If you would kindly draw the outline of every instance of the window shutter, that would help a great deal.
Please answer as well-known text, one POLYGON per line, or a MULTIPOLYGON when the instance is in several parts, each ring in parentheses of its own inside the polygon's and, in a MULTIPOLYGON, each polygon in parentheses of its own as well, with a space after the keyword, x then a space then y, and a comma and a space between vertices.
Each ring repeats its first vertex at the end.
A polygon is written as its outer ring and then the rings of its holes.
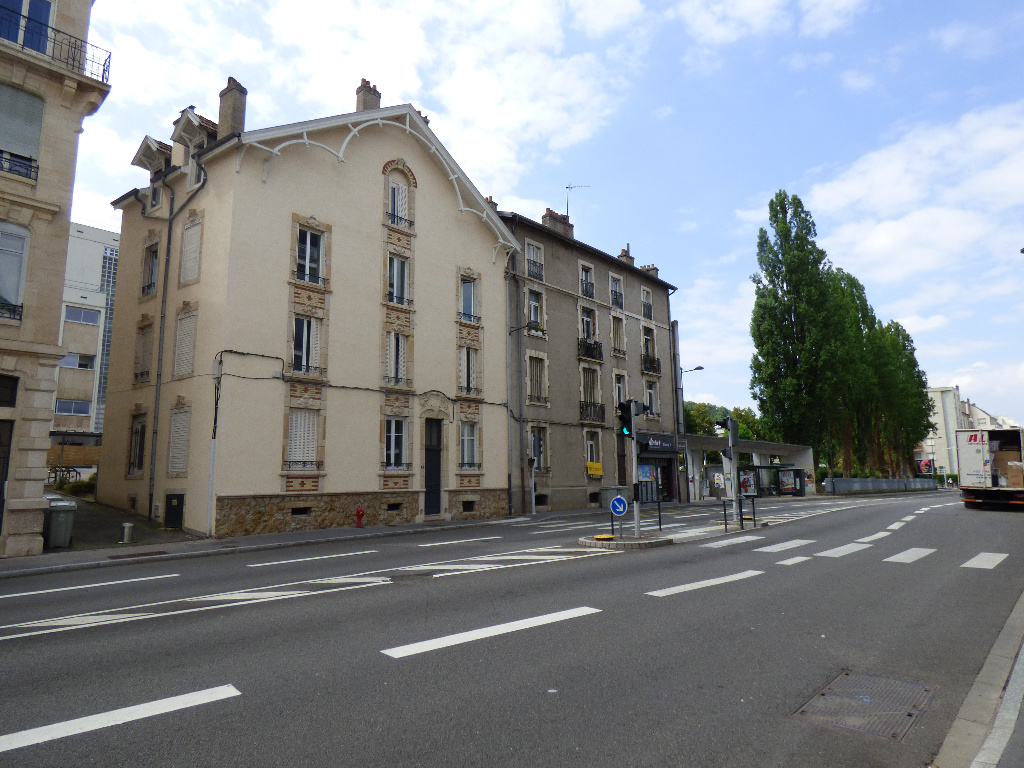
POLYGON ((183 234, 179 282, 184 283, 197 279, 199 274, 200 247, 202 228, 202 222, 198 222, 185 227, 183 234))
POLYGON ((289 430, 287 450, 287 461, 316 461, 316 437, 317 411, 309 409, 292 409, 289 414, 289 430))
POLYGON ((397 377, 403 379, 407 378, 406 372, 407 368, 407 337, 401 334, 396 334, 397 367, 396 372, 397 377))
POLYGON ((394 338, 395 334, 388 332, 385 335, 384 374, 387 378, 395 376, 393 358, 394 360, 393 350, 394 338))
POLYGON ((320 367, 320 320, 315 318, 310 320, 310 342, 309 365, 316 367, 320 367))
POLYGON ((190 409, 171 411, 168 465, 168 473, 174 475, 182 475, 187 474, 188 466, 188 449, 190 425, 190 409))
POLYGON ((466 348, 459 347, 458 352, 458 376, 459 386, 464 388, 468 386, 465 357, 466 353, 466 348))
POLYGON ((477 372, 476 369, 476 350, 472 348, 467 348, 466 352, 467 354, 466 362, 467 370, 467 387, 472 388, 476 387, 477 372))
POLYGON ((19 304, 21 297, 22 274, 26 253, 28 240, 26 236, 9 231, 0 231, 0 299, 11 304, 19 304))
POLYGON ((0 150, 38 160, 45 101, 37 96, 5 84, 0 86, 0 150))
POLYGON ((177 320, 173 376, 183 376, 192 374, 194 369, 194 356, 197 313, 193 311, 179 315, 177 320))
POLYGON ((399 181, 391 180, 392 194, 392 199, 394 207, 393 214, 404 219, 408 219, 408 187, 399 181))

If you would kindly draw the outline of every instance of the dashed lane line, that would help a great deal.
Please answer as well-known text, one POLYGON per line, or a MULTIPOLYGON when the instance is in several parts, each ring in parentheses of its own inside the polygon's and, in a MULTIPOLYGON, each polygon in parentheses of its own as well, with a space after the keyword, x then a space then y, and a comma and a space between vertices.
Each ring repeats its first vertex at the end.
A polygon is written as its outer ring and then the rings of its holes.
POLYGON ((364 551, 352 552, 326 555, 285 560, 250 564, 246 566, 251 568, 278 565, 319 560, 330 559, 376 553, 378 550, 368 550, 364 551))
POLYGON ((852 543, 814 554, 815 556, 822 557, 831 557, 836 558, 845 556, 864 549, 870 548, 873 545, 860 543, 852 543))
POLYGON ((130 583, 147 581, 170 578, 179 577, 179 574, 165 574, 152 576, 88 584, 63 587, 0 595, 0 599, 5 599, 68 591, 94 588, 108 586, 121 585, 130 583))
POLYGON ((657 597, 665 597, 685 592, 723 584, 745 579, 758 575, 762 575, 765 571, 749 570, 739 573, 700 581, 668 588, 646 592, 646 595, 657 597))
POLYGON ((866 543, 874 541, 892 535, 890 531, 885 531, 855 540, 860 543, 866 543))
POLYGON ((796 539, 764 547, 756 548, 752 551, 761 552, 778 552, 810 544, 816 542, 813 540, 796 539))
POLYGON ((497 540, 504 537, 499 536, 492 536, 486 537, 450 541, 436 542, 416 545, 419 547, 433 547, 477 542, 482 541, 497 540))
POLYGON ((964 568, 987 569, 993 569, 1003 561, 1009 555, 1001 553, 991 553, 983 552, 959 566, 964 568))
POLYGON ((793 565, 812 560, 814 558, 802 556, 797 556, 775 563, 778 565, 793 565))
POLYGON ((926 548, 912 548, 893 556, 884 559, 885 562, 908 563, 914 562, 928 555, 933 553, 938 550, 926 548))
POLYGON ((701 545, 700 546, 708 548, 721 548, 763 539, 766 537, 754 535, 748 535, 725 539, 701 545))

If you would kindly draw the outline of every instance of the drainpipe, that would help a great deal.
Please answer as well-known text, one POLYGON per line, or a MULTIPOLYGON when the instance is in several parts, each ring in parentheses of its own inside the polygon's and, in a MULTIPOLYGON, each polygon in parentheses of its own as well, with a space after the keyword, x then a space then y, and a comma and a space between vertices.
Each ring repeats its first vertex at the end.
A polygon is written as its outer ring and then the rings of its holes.
POLYGON ((156 376, 155 381, 150 453, 148 491, 148 520, 152 522, 153 516, 155 487, 156 455, 162 383, 163 352, 166 328, 166 319, 171 251, 172 232, 174 220, 181 211, 186 209, 188 203, 204 188, 207 181, 207 172, 197 156, 197 160, 202 176, 202 182, 186 199, 180 209, 175 210, 175 195, 173 187, 167 184, 166 177, 161 178, 161 185, 168 190, 170 194, 163 281, 158 339, 156 376))

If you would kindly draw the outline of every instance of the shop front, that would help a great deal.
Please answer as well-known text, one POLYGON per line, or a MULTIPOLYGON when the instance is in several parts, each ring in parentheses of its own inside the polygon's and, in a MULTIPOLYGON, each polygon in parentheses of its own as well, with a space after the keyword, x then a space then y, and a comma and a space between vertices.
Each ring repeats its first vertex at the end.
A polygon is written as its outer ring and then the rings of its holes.
POLYGON ((669 433, 649 433, 637 432, 639 498, 640 502, 673 501, 677 499, 676 488, 679 459, 675 436, 669 433))

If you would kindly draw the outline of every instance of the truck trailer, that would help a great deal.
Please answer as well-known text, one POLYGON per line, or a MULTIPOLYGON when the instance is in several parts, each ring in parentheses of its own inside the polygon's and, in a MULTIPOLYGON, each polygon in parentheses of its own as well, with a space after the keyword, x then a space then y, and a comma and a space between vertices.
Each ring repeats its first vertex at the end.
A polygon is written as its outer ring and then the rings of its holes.
POLYGON ((1024 505, 1024 465, 1022 461, 1022 429, 994 429, 962 429, 956 431, 956 444, 961 495, 966 508, 978 508, 985 506, 1024 505))

